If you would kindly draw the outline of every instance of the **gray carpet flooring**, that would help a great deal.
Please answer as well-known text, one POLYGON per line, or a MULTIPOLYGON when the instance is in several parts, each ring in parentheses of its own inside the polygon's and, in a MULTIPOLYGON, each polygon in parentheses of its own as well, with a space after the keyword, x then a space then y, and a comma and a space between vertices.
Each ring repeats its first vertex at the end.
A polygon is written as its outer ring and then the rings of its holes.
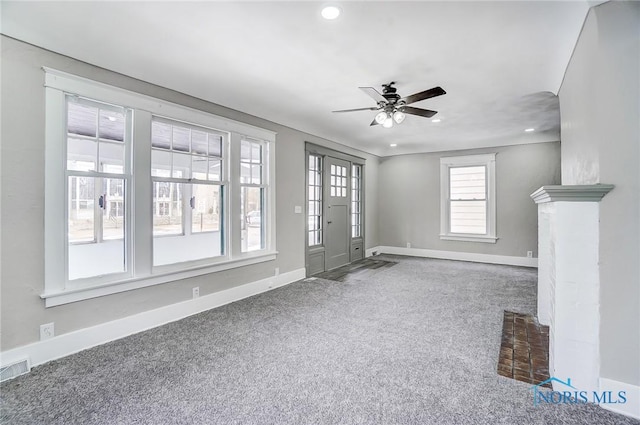
POLYGON ((519 424, 636 424, 640 423, 592 405, 534 405, 529 385, 496 375, 503 310, 535 314, 536 270, 524 268, 393 256, 387 258, 399 263, 359 279, 338 282, 321 279, 299 281, 291 285, 36 367, 31 373, 2 384, 1 423, 5 424, 519 424))

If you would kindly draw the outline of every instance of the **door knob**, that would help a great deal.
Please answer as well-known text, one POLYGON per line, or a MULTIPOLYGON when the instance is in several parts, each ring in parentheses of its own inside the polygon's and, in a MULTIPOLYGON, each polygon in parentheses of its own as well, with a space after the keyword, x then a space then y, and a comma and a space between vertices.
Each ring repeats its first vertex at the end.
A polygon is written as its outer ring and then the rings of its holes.
POLYGON ((331 221, 327 221, 328 224, 331 224, 333 222, 331 221))

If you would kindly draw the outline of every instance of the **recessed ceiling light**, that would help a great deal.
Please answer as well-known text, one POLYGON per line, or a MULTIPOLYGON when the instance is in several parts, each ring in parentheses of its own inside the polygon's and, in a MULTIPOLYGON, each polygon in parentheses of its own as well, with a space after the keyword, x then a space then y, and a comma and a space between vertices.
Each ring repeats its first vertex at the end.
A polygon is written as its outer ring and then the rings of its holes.
POLYGON ((391 146, 389 147, 395 147, 398 145, 394 143, 389 145, 391 146))
POLYGON ((440 118, 436 118, 432 120, 432 123, 437 123, 441 122, 441 119, 440 118))
POLYGON ((341 12, 341 9, 338 7, 334 5, 328 5, 330 6, 326 6, 322 9, 321 14, 324 18, 328 20, 332 20, 337 19, 341 12))
POLYGON ((532 128, 528 128, 523 131, 527 132, 532 132, 536 129, 532 128))

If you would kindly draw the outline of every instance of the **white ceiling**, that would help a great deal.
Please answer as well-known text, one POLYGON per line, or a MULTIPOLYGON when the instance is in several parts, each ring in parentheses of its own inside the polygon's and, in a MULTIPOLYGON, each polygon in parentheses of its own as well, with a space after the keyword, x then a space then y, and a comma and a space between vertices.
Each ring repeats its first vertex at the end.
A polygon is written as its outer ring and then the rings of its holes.
POLYGON ((559 140, 559 113, 557 92, 590 3, 585 1, 437 2, 340 2, 343 13, 335 22, 320 18, 321 2, 2 2, 2 33, 10 36, 112 70, 379 155, 494 146, 559 140), (408 116, 404 123, 389 129, 368 126, 376 112, 370 111, 333 115, 332 110, 376 106, 357 86, 372 86, 381 91, 380 84, 396 81, 399 94, 403 96, 441 85, 448 94, 412 105, 438 111, 442 122, 436 124, 427 118, 408 116), (524 133, 524 128, 535 128, 536 132, 524 133))

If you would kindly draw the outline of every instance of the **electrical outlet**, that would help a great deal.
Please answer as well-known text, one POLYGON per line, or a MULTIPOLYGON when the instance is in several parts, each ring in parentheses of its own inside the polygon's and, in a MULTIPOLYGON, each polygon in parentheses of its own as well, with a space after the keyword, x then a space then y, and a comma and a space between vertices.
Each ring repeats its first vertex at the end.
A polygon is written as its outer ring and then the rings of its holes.
POLYGON ((277 268, 276 266, 274 273, 275 276, 279 276, 280 271, 278 266, 277 268))
POLYGON ((194 287, 192 290, 192 295, 194 299, 199 297, 200 295, 199 291, 199 287, 194 287))
POLYGON ((409 242, 407 242, 406 246, 407 248, 411 248, 411 243, 409 242))
POLYGON ((527 256, 528 258, 532 258, 533 256, 533 251, 527 251, 527 256))
POLYGON ((54 337, 55 334, 54 329, 54 324, 53 322, 45 324, 41 325, 40 326, 40 340, 46 340, 54 337))

